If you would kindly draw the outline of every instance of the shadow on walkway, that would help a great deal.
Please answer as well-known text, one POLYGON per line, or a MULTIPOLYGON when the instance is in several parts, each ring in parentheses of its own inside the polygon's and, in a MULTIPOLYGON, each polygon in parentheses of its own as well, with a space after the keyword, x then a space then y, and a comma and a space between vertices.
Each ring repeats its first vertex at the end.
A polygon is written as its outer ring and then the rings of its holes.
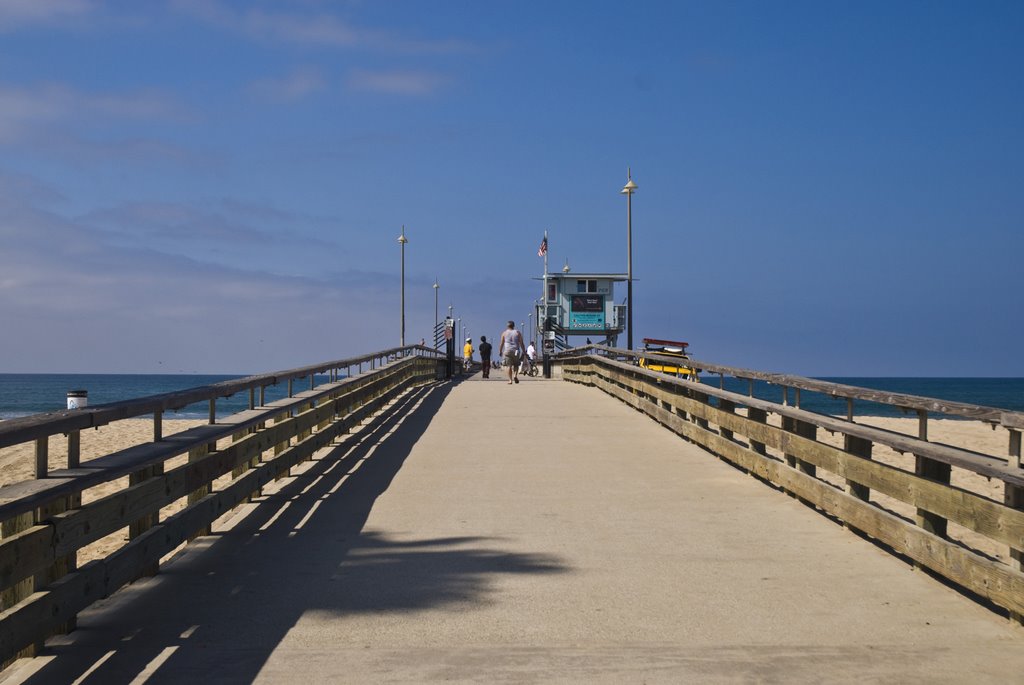
POLYGON ((128 683, 141 675, 148 683, 181 682, 184 677, 219 683, 251 683, 276 647, 303 615, 310 614, 327 622, 344 614, 412 611, 444 605, 462 606, 489 602, 489 576, 496 574, 555 573, 567 570, 555 557, 494 551, 493 544, 480 548, 483 539, 472 537, 417 539, 404 535, 397 540, 379 531, 362 530, 377 498, 385 492, 451 390, 451 383, 419 389, 399 400, 359 431, 323 453, 281 490, 263 498, 259 506, 228 530, 197 540, 152 579, 137 583, 80 615, 79 630, 51 642, 45 654, 55 657, 26 679, 25 683, 128 683))

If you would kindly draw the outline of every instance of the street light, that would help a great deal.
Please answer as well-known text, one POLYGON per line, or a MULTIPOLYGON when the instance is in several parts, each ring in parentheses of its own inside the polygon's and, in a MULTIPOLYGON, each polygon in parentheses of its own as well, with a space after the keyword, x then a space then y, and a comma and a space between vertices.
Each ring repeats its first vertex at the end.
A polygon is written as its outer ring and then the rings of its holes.
POLYGON ((397 239, 401 247, 401 329, 400 346, 405 348, 405 260, 404 255, 405 249, 405 245, 409 242, 404 232, 404 225, 402 225, 402 232, 398 239, 397 239))
POLYGON ((432 287, 433 287, 435 294, 435 323, 433 331, 433 345, 434 349, 437 349, 437 339, 438 317, 438 295, 439 285, 435 277, 435 282, 432 287))
POLYGON ((627 196, 627 349, 633 350, 633 307, 632 290, 633 286, 632 271, 632 249, 631 226, 631 201, 632 195, 638 187, 631 177, 631 171, 628 167, 627 174, 627 183, 620 192, 627 196))

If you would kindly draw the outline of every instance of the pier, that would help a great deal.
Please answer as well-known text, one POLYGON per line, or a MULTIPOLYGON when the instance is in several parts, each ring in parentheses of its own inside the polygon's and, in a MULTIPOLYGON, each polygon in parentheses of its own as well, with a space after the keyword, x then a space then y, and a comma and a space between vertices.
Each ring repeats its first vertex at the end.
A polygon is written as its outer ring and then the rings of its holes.
POLYGON ((639 368, 631 352, 588 345, 556 356, 550 378, 526 378, 512 387, 498 374, 447 374, 447 363, 430 349, 413 346, 161 396, 0 423, 0 447, 32 442, 38 478, 0 488, 1 658, 11 661, 0 683, 225 682, 620 682, 851 681, 1014 682, 1024 667, 1024 572, 1024 472, 1020 468, 1022 414, 693 361, 706 373, 750 382, 748 395, 639 368), (990 425, 1009 436, 1004 454, 992 454, 931 441, 928 422, 942 415, 990 425), (82 430, 129 419, 151 421, 153 439, 90 461, 77 459, 82 430), (894 433, 858 420, 858 402, 898 405, 916 419, 914 434, 894 433), (208 424, 164 436, 163 417, 196 400, 211 403, 208 424), (800 408, 809 392, 845 400, 846 416, 825 416, 800 408), (126 543, 102 558, 79 559, 82 548, 119 531, 126 543), (218 419, 218 398, 248 392, 249 410, 218 419), (780 392, 777 401, 753 397, 753 381, 767 381, 780 392), (986 480, 994 489, 979 493, 962 484, 963 473, 986 480), (264 388, 283 384, 289 397, 264 404, 264 388), (66 444, 67 463, 51 463, 51 442, 66 444), (908 456, 905 464, 881 459, 882 449, 908 456), (100 497, 93 489, 118 481, 125 485, 100 497))

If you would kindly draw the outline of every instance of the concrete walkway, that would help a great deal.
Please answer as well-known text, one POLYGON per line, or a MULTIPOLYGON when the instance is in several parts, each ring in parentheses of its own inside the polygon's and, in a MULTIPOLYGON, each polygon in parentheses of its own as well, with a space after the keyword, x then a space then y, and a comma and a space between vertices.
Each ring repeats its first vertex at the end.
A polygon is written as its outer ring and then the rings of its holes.
POLYGON ((80 629, 51 648, 51 657, 21 663, 0 678, 2 682, 170 683, 463 682, 1018 682, 1024 669, 1024 631, 791 499, 692 446, 600 391, 556 380, 524 379, 518 386, 478 377, 416 393, 359 435, 364 440, 327 452, 265 501, 169 563, 159 577, 135 585, 81 616, 80 629))

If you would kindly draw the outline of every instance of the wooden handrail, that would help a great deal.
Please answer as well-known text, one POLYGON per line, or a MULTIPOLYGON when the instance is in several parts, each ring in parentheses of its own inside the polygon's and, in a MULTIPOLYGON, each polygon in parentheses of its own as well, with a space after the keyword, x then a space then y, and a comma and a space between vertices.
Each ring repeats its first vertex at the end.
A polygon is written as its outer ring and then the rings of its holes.
POLYGON ((597 356, 596 360, 605 365, 642 376, 657 383, 672 385, 731 402, 738 406, 748 406, 821 427, 826 430, 846 434, 890 447, 899 452, 910 453, 966 469, 987 477, 993 478, 1024 488, 1024 471, 1009 466, 1005 458, 918 439, 904 434, 854 423, 841 419, 724 390, 705 384, 698 383, 641 368, 627 363, 597 356))
POLYGON ((190 448, 211 443, 267 421, 271 417, 303 406, 332 395, 345 392, 348 387, 388 375, 405 366, 400 362, 359 376, 354 376, 315 390, 298 393, 292 397, 275 401, 258 410, 246 410, 234 415, 227 421, 216 424, 200 425, 155 442, 145 443, 94 459, 79 467, 49 471, 48 478, 22 481, 0 487, 0 521, 30 511, 46 502, 71 495, 165 461, 170 457, 187 452, 190 448))
MULTIPOLYGON (((745 380, 760 380, 774 385, 811 391, 837 398, 869 401, 892 406, 908 411, 923 411, 974 419, 1016 430, 1024 429, 1024 413, 997 408, 900 393, 895 393, 830 382, 796 375, 767 372, 723 365, 691 358, 686 361, 688 366, 745 380)), ((555 356, 559 359, 570 358, 590 350, 596 350, 606 354, 629 358, 644 357, 678 365, 680 358, 594 345, 569 349, 555 356)))
POLYGON ((335 369, 353 366, 411 351, 438 355, 432 348, 418 345, 393 348, 360 356, 280 371, 249 376, 194 388, 77 409, 44 413, 0 422, 0 448, 73 431, 102 426, 118 420, 180 409, 191 404, 227 397, 254 388, 276 385, 281 382, 323 373, 335 369))

